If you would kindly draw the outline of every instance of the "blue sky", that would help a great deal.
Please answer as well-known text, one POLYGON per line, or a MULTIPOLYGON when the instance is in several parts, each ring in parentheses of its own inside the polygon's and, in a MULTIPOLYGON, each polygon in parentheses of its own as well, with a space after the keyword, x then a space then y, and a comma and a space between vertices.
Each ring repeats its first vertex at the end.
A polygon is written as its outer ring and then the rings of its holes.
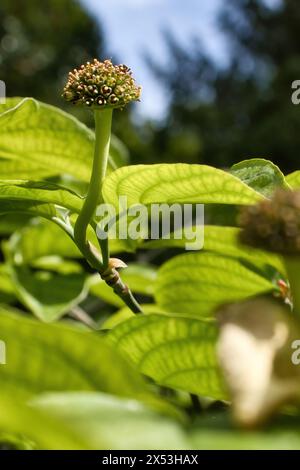
POLYGON ((197 36, 201 38, 209 51, 221 60, 224 53, 223 41, 216 25, 216 19, 220 6, 224 0, 82 0, 80 1, 102 21, 109 51, 113 58, 116 54, 119 60, 127 64, 133 69, 135 77, 143 87, 143 95, 142 102, 138 107, 141 114, 157 118, 162 117, 166 104, 163 91, 157 83, 144 62, 143 54, 146 50, 151 56, 163 62, 166 60, 166 52, 162 35, 162 29, 167 28, 176 33, 177 37, 184 43, 188 43, 192 36, 197 36))
MULTIPOLYGON (((226 49, 224 39, 217 27, 217 16, 222 6, 227 0, 80 0, 100 20, 103 26, 110 55, 129 65, 133 69, 136 79, 143 87, 142 103, 136 107, 142 115, 157 118, 162 117, 166 106, 166 100, 162 89, 157 83, 147 67, 143 58, 143 54, 146 50, 151 56, 162 62, 166 61, 166 52, 162 35, 162 29, 169 28, 183 44, 188 44, 192 37, 196 36, 200 38, 209 52, 218 60, 226 60, 226 49)), ((270 4, 277 3, 281 0, 264 0, 270 4)))

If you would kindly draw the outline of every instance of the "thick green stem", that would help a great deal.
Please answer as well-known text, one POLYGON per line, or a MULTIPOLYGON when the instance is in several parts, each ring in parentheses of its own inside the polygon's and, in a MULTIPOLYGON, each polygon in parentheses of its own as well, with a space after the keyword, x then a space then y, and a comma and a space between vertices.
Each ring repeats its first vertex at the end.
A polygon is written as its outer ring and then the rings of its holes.
POLYGON ((294 256, 285 256, 284 259, 285 264, 288 278, 291 290, 293 307, 293 311, 300 316, 300 257, 294 256))
POLYGON ((99 240, 103 259, 93 245, 87 240, 87 231, 90 224, 95 229, 93 219, 98 203, 103 202, 102 191, 102 185, 105 177, 109 153, 112 118, 112 109, 94 110, 95 124, 95 132, 96 138, 93 165, 91 177, 87 195, 80 213, 75 224, 74 231, 74 240, 80 250, 91 266, 97 270, 102 278, 112 287, 114 291, 134 313, 140 313, 141 309, 130 290, 122 281, 116 269, 109 266, 109 248, 107 239, 99 240))
POLYGON ((107 109, 103 110, 94 110, 95 124, 95 133, 96 137, 95 146, 93 165, 91 177, 87 195, 81 211, 76 222, 74 229, 74 233, 75 241, 83 253, 87 250, 87 236, 86 238, 87 229, 94 215, 97 206, 102 200, 102 185, 106 172, 110 144, 112 115, 112 109, 107 109))

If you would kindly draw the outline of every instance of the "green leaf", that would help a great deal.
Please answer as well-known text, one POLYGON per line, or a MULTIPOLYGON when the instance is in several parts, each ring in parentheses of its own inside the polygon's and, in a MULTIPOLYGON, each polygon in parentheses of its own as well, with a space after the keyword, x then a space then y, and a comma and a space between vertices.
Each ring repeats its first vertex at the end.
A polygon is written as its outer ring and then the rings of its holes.
POLYGON ((6 265, 2 264, 0 264, 0 303, 6 303, 8 304, 14 302, 16 299, 15 290, 14 285, 9 274, 9 271, 6 265))
POLYGON ((0 157, 0 174, 2 179, 4 180, 25 179, 38 180, 52 176, 53 172, 51 168, 41 168, 37 166, 35 162, 33 162, 26 160, 13 159, 9 158, 4 158, 0 157))
POLYGON ((66 449, 71 450, 83 450, 90 447, 84 436, 79 437, 74 431, 59 418, 54 418, 47 413, 32 407, 27 406, 22 400, 18 400, 15 396, 10 395, 1 391, 0 394, 1 405, 0 424, 0 429, 19 438, 25 438, 30 441, 34 448, 52 450, 66 449))
POLYGON ((9 236, 22 227, 27 224, 31 217, 27 214, 25 213, 21 214, 15 213, 10 213, 12 214, 6 213, 8 214, 4 214, 0 215, 0 236, 5 236, 5 237, 9 236))
MULTIPOLYGON (((211 251, 231 257, 245 260, 257 267, 261 269, 265 266, 271 266, 284 275, 285 273, 285 269, 284 264, 280 256, 260 250, 251 248, 245 245, 241 245, 237 240, 241 229, 234 227, 225 227, 209 225, 205 225, 204 230, 204 240, 203 251, 211 251)), ((176 232, 172 232, 169 240, 167 239, 154 240, 145 242, 140 246, 144 249, 171 248, 185 248, 186 244, 192 242, 184 237, 180 239, 176 239, 176 232)), ((201 227, 193 226, 194 231, 203 229, 201 227)))
POLYGON ((22 202, 26 201, 39 204, 44 203, 56 204, 77 213, 80 211, 82 204, 82 199, 72 191, 63 188, 55 184, 47 182, 38 182, 18 180, 0 180, 0 212, 2 201, 15 202, 13 201, 22 202))
MULTIPOLYGON (((93 132, 75 118, 59 109, 31 98, 19 99, 14 98, 11 102, 9 98, 0 117, 0 158, 15 160, 21 164, 20 170, 23 177, 31 177, 32 168, 35 168, 35 175, 40 177, 50 173, 53 175, 63 173, 69 174, 80 180, 89 181, 92 164, 94 142, 95 138, 93 132)), ((113 140, 112 145, 115 153, 119 153, 118 149, 113 140)), ((115 168, 116 164, 111 160, 111 168, 115 168)), ((19 177, 17 172, 14 177, 19 177)))
POLYGON ((75 244, 70 238, 59 226, 48 220, 44 220, 35 218, 22 228, 13 234, 9 241, 10 250, 16 262, 27 264, 31 264, 36 260, 43 257, 54 256, 59 256, 65 258, 78 258, 82 256, 75 244))
POLYGON ((52 391, 101 391, 118 395, 132 397, 143 396, 148 393, 143 381, 120 356, 107 345, 105 339, 97 333, 83 331, 63 324, 46 324, 0 308, 0 322, 1 340, 6 343, 7 363, 0 366, 0 378, 1 390, 13 391, 15 397, 52 391))
POLYGON ((215 323, 176 317, 169 318, 162 315, 147 315, 134 318, 121 323, 109 333, 108 338, 109 343, 135 365, 138 371, 152 378, 160 385, 218 399, 223 399, 225 395, 219 374, 215 350, 218 331, 215 323))
POLYGON ((194 317, 208 317, 212 315, 215 308, 221 303, 237 301, 255 295, 272 291, 276 288, 271 281, 257 274, 244 266, 240 261, 216 254, 195 252, 174 257, 159 269, 155 292, 156 302, 164 309, 168 311, 188 314, 194 317))
POLYGON ((113 164, 112 163, 112 168, 117 168, 125 165, 128 164, 129 160, 129 153, 127 148, 121 140, 114 135, 112 135, 111 138, 110 156, 113 164))
POLYGON ((24 98, 18 97, 8 97, 10 98, 6 98, 5 103, 0 103, 0 116, 4 113, 18 105, 24 98))
POLYGON ((32 401, 34 408, 48 413, 68 424, 71 429, 87 440, 92 449, 130 449, 185 448, 189 446, 184 429, 174 420, 156 413, 139 402, 134 400, 128 400, 93 392, 48 394, 38 397, 32 401))
POLYGON ((286 273, 285 267, 281 257, 277 255, 261 250, 252 248, 245 245, 240 244, 238 240, 240 229, 232 227, 205 226, 204 231, 205 231, 204 244, 203 250, 207 251, 211 251, 222 255, 226 254, 226 256, 236 258, 240 260, 244 260, 261 270, 263 270, 269 266, 275 269, 284 276, 286 273))
POLYGON ((75 274, 79 274, 83 272, 83 268, 78 262, 70 260, 66 260, 60 257, 61 256, 47 256, 36 259, 31 262, 31 266, 36 269, 53 272, 58 273, 64 275, 75 274))
POLYGON ((287 182, 293 190, 295 190, 300 189, 300 171, 296 171, 286 176, 286 180, 287 182))
POLYGON ((203 165, 192 165, 178 164, 139 165, 120 168, 108 176, 105 180, 103 190, 103 195, 106 202, 114 205, 118 209, 120 195, 126 195, 128 207, 135 204, 168 203, 211 203, 234 204, 252 204, 262 199, 261 195, 234 176, 215 168, 203 165))
POLYGON ((157 269, 153 266, 140 262, 139 264, 135 263, 132 263, 126 268, 122 271, 122 278, 126 284, 130 285, 131 289, 136 293, 145 295, 152 296, 154 292, 154 284, 156 280, 157 276, 157 269))
MULTIPOLYGON (((70 237, 58 226, 49 220, 35 218, 30 220, 27 224, 13 234, 9 241, 10 250, 16 263, 21 263, 28 264, 32 266, 37 265, 36 261, 40 258, 50 257, 54 256, 64 258, 82 258, 82 255, 70 237)), ((88 233, 88 238, 96 247, 98 243, 96 236, 93 230, 89 226, 88 233)), ((111 244, 111 252, 120 251, 121 246, 117 241, 111 244)), ((49 214, 54 217, 56 214, 49 214)), ((73 217, 70 221, 74 222, 73 217)))
POLYGON ((299 449, 299 416, 281 416, 268 429, 243 432, 234 426, 228 412, 216 412, 208 411, 200 416, 192 423, 184 427, 179 423, 155 413, 136 401, 116 398, 97 393, 66 393, 46 394, 36 398, 32 403, 35 409, 56 417, 72 428, 73 432, 86 439, 90 447, 97 449, 162 449, 229 450, 254 450, 299 449), (120 433, 120 429, 127 430, 120 433))
POLYGON ((266 197, 271 197, 277 187, 286 188, 290 188, 283 174, 277 166, 270 161, 260 158, 254 158, 239 162, 231 167, 230 173, 237 177, 246 184, 266 197))
POLYGON ((203 250, 213 252, 240 260, 245 260, 248 266, 250 263, 253 267, 265 272, 268 267, 272 267, 280 273, 285 276, 286 274, 285 266, 281 257, 271 253, 262 250, 256 249, 240 244, 238 240, 240 229, 231 227, 205 226, 205 233, 203 250))
POLYGON ((299 417, 293 416, 282 416, 273 423, 272 427, 262 430, 256 430, 244 432, 235 427, 229 414, 222 412, 217 413, 208 413, 204 416, 196 420, 189 434, 190 438, 190 442, 193 449, 220 450, 258 450, 299 449, 299 417))
POLYGON ((32 270, 25 266, 11 266, 9 270, 16 295, 20 302, 26 306, 29 310, 41 320, 48 322, 55 321, 69 311, 86 297, 88 292, 86 285, 86 276, 84 272, 63 274, 59 272, 32 270))
POLYGON ((22 214, 22 215, 26 214, 32 216, 39 216, 50 220, 57 215, 56 209, 54 205, 52 204, 41 203, 30 200, 12 200, 8 199, 6 200, 0 198, 0 214, 22 214))

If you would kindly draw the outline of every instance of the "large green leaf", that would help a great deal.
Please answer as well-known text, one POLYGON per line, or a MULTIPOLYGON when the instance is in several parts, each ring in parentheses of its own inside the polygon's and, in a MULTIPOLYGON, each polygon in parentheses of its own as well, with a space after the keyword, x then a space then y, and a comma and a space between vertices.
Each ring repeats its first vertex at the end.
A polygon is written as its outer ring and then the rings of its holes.
POLYGON ((158 415, 136 401, 116 398, 97 393, 60 393, 43 395, 35 399, 32 403, 35 409, 49 415, 54 416, 72 427, 73 432, 86 439, 89 447, 96 449, 175 449, 218 450, 216 449, 255 450, 299 449, 299 416, 282 416, 275 421, 272 426, 264 430, 256 430, 244 432, 234 426, 227 412, 208 411, 200 416, 192 423, 185 427, 169 418, 158 415))
POLYGON ((280 256, 261 250, 252 248, 248 246, 240 244, 238 238, 240 233, 240 229, 233 227, 205 226, 204 231, 204 244, 203 249, 206 251, 210 251, 215 252, 221 255, 224 255, 246 261, 261 270, 263 270, 267 267, 271 267, 273 268, 283 275, 285 275, 285 267, 282 259, 280 256))
POLYGON ((268 160, 260 158, 254 158, 239 162, 231 167, 230 173, 242 180, 246 184, 267 197, 271 197, 277 187, 290 188, 283 174, 277 166, 268 160))
MULTIPOLYGON (((94 133, 72 116, 55 107, 37 101, 31 98, 15 99, 8 99, 0 115, 0 157, 20 162, 20 172, 23 177, 30 177, 34 167, 35 176, 53 175, 63 173, 69 174, 80 180, 89 181, 92 164, 94 141, 94 133)), ((119 154, 120 145, 113 140, 112 145, 115 153, 119 154)), ((14 176, 12 168, 10 168, 11 177, 19 178, 18 171, 14 176)), ((115 163, 112 163, 112 168, 116 167, 115 163)))
POLYGON ((286 176, 286 180, 287 182, 293 190, 295 190, 300 189, 300 171, 298 170, 286 176))
POLYGON ((0 435, 1 441, 5 439, 5 435, 9 435, 10 439, 15 436, 15 441, 18 447, 24 440, 29 442, 30 448, 38 449, 51 450, 69 449, 67 450, 83 450, 91 448, 88 442, 83 435, 80 436, 73 431, 70 426, 65 424, 61 419, 52 417, 48 413, 33 407, 29 407, 21 400, 1 390, 0 395, 1 406, 0 421, 0 434, 4 433, 4 438, 0 435))
POLYGON ((41 168, 37 166, 35 162, 31 162, 28 160, 23 160, 7 158, 0 157, 0 176, 2 180, 26 179, 37 180, 51 176, 53 174, 53 170, 50 168, 41 168))
POLYGON ((25 266, 13 266, 11 265, 9 269, 16 297, 23 304, 35 315, 40 319, 46 322, 51 322, 56 320, 69 311, 86 297, 88 291, 86 285, 86 275, 82 272, 77 272, 64 273, 41 270, 32 270, 25 266))
POLYGON ((118 196, 127 196, 127 203, 130 207, 135 204, 168 203, 211 203, 234 204, 252 204, 262 199, 261 195, 234 176, 221 170, 203 165, 192 165, 178 164, 139 165, 120 168, 108 176, 104 182, 103 193, 106 202, 113 204, 116 209, 119 204, 118 196))
POLYGON ((3 200, 6 204, 6 201, 13 203, 14 201, 18 202, 22 202, 26 201, 39 204, 44 203, 56 204, 65 208, 69 209, 74 212, 79 212, 82 205, 82 199, 72 191, 63 188, 55 184, 46 182, 38 182, 18 180, 0 180, 0 212, 1 210, 1 205, 3 200))
POLYGON ((6 98, 5 103, 1 103, 0 106, 0 115, 13 108, 20 104, 20 102, 24 100, 24 98, 20 97, 8 97, 10 98, 6 98))
POLYGON ((8 200, 0 199, 0 215, 9 214, 26 214, 30 216, 39 216, 50 220, 54 217, 58 215, 55 207, 53 204, 41 203, 30 200, 14 200, 6 199, 8 200))
POLYGON ((89 391, 96 390, 124 396, 135 396, 143 395, 146 389, 143 381, 118 354, 107 345, 105 339, 96 333, 83 331, 60 324, 46 324, 0 308, 0 322, 1 340, 6 343, 7 363, 0 366, 0 378, 1 390, 8 390, 15 394, 30 395, 41 392, 54 391, 89 391))
POLYGON ((112 169, 114 169, 125 165, 129 163, 129 152, 127 148, 121 140, 114 135, 111 136, 110 155, 110 165, 112 169))
POLYGON ((37 218, 34 218, 26 225, 12 235, 9 241, 10 250, 16 262, 21 262, 25 264, 31 264, 36 260, 43 257, 54 256, 59 256, 65 258, 77 258, 82 256, 75 244, 67 234, 57 225, 50 221, 37 218))
POLYGON ((261 270, 268 266, 272 267, 285 276, 285 267, 282 258, 274 254, 240 244, 238 238, 240 231, 240 229, 233 227, 205 226, 204 231, 204 244, 203 249, 206 251, 210 251, 215 252, 221 255, 224 255, 246 261, 261 270))
MULTIPOLYGON (((240 229, 235 227, 227 227, 204 225, 204 238, 203 251, 211 251, 231 257, 245 260, 261 269, 265 266, 270 266, 278 270, 281 274, 285 274, 285 269, 283 261, 279 256, 260 250, 249 247, 245 245, 241 245, 238 240, 240 229)), ((168 247, 185 248, 187 243, 192 242, 184 237, 180 239, 176 239, 176 232, 173 233, 171 233, 170 239, 164 239, 148 241, 140 245, 144 249, 154 249, 168 247)), ((193 226, 193 230, 197 231, 197 226, 193 226)), ((202 230, 203 227, 198 227, 198 230, 202 230)))
POLYGON ((31 262, 32 269, 36 269, 57 273, 63 275, 78 274, 83 272, 83 268, 77 261, 73 260, 66 260, 58 256, 55 255, 51 256, 47 256, 36 259, 31 262))
POLYGON ((154 292, 154 284, 156 280, 157 276, 157 271, 156 267, 151 265, 142 262, 138 263, 133 263, 129 264, 127 268, 122 271, 122 278, 124 282, 131 286, 131 288, 135 293, 152 296, 154 292))
POLYGON ((156 302, 163 308, 171 312, 185 313, 195 317, 211 316, 215 308, 221 303, 235 301, 276 289, 271 281, 257 274, 243 265, 240 261, 218 254, 197 252, 190 254, 185 254, 174 257, 160 268, 156 284, 155 294, 156 302))
POLYGON ((15 290, 14 285, 11 279, 8 268, 5 264, 0 264, 0 303, 6 303, 8 304, 16 300, 15 290))
MULTIPOLYGON (((83 258, 75 244, 67 234, 58 226, 49 220, 34 218, 29 221, 27 225, 25 225, 14 233, 10 239, 9 244, 12 252, 17 262, 27 264, 32 264, 36 265, 36 260, 42 257, 57 256, 64 258, 83 258)), ((109 244, 111 253, 122 251, 123 245, 116 240, 109 244)), ((88 238, 94 246, 97 246, 98 242, 94 231, 89 226, 88 231, 88 238)), ((52 206, 54 211, 49 214, 41 212, 42 217, 53 218, 56 214, 54 206, 52 206)), ((74 222, 73 217, 70 221, 74 222)))
POLYGON ((12 214, 6 213, 8 214, 0 214, 0 236, 5 236, 5 237, 9 236, 15 232, 17 230, 18 230, 25 225, 26 225, 31 218, 31 216, 25 213, 21 214, 17 213, 10 213, 12 214))
POLYGON ((109 333, 107 341, 111 344, 135 365, 138 371, 154 379, 158 384, 202 395, 220 399, 225 397, 219 374, 215 352, 216 342, 218 332, 215 323, 176 317, 169 318, 162 315, 148 315, 134 318, 121 323, 109 333))
POLYGON ((184 428, 176 421, 156 413, 138 401, 123 399, 93 392, 45 394, 33 400, 34 408, 54 416, 66 423, 80 436, 84 437, 93 449, 127 449, 188 448, 189 444, 185 436, 184 428))

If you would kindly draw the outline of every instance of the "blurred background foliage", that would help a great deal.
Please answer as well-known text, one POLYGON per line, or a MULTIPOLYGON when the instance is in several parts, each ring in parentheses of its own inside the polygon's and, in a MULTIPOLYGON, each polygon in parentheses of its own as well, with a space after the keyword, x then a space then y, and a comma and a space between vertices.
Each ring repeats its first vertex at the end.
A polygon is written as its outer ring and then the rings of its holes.
MULTIPOLYGON (((229 0, 224 3, 219 18, 220 29, 224 32, 230 47, 225 66, 218 64, 207 53, 197 39, 192 38, 188 47, 181 44, 175 36, 168 31, 164 32, 169 58, 167 65, 160 64, 159 56, 146 58, 150 70, 162 84, 169 99, 169 105, 165 118, 159 122, 148 119, 132 120, 127 112, 116 113, 115 132, 129 147, 133 163, 142 162, 198 162, 225 167, 244 158, 262 156, 271 159, 287 172, 297 168, 298 149, 300 145, 300 115, 298 107, 291 104, 291 83, 300 77, 300 45, 298 38, 300 15, 299 2, 295 0, 284 0, 275 7, 267 6, 263 0, 229 0)), ((21 5, 18 0, 2 0, 0 7, 0 78, 7 83, 8 95, 33 96, 43 101, 63 107, 60 93, 66 74, 70 69, 94 56, 102 57, 106 55, 105 40, 101 25, 81 4, 74 0, 32 0, 21 5)), ((92 124, 91 117, 85 112, 70 109, 88 124, 92 124)))

